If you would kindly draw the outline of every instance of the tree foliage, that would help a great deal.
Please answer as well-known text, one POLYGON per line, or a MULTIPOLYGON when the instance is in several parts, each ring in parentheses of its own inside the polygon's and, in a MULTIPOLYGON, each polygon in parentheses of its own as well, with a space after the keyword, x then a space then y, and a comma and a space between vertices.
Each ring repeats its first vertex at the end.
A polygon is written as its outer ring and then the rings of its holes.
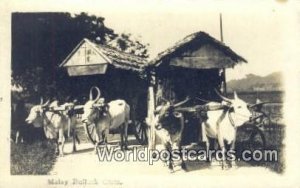
POLYGON ((73 15, 66 13, 12 13, 12 84, 21 86, 23 89, 24 96, 30 96, 34 98, 45 95, 50 96, 58 95, 65 92, 64 88, 60 88, 58 93, 58 88, 61 84, 61 80, 67 80, 67 76, 65 72, 57 67, 63 60, 82 39, 86 38, 99 44, 104 44, 109 45, 116 49, 137 55, 143 57, 148 57, 147 45, 145 45, 138 40, 134 39, 131 34, 116 34, 113 29, 107 27, 104 23, 105 19, 101 17, 84 13, 73 15))
POLYGON ((124 33, 120 35, 119 35, 115 38, 109 41, 108 40, 108 45, 109 45, 121 51, 124 51, 131 54, 134 54, 141 57, 148 58, 149 54, 148 56, 147 46, 150 44, 142 44, 138 39, 132 38, 134 37, 130 34, 126 34, 124 33))

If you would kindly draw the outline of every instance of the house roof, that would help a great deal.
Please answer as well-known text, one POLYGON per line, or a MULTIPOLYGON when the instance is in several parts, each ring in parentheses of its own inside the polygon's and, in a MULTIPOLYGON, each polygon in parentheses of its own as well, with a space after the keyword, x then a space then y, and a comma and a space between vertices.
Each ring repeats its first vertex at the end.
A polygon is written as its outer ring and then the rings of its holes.
POLYGON ((147 63, 146 59, 141 57, 123 52, 120 51, 106 45, 103 45, 97 44, 85 38, 73 49, 73 50, 67 57, 59 66, 60 67, 64 67, 68 66, 66 64, 68 61, 72 56, 79 48, 83 43, 86 43, 92 47, 97 52, 103 57, 111 64, 117 68, 128 70, 138 71, 142 71, 147 64, 147 63))
POLYGON ((212 37, 208 34, 200 31, 187 36, 173 45, 173 46, 158 54, 158 56, 149 62, 144 58, 134 55, 123 52, 108 46, 104 45, 97 44, 85 38, 78 44, 68 56, 60 65, 60 67, 68 67, 67 62, 83 43, 87 43, 89 45, 105 59, 110 64, 117 68, 136 71, 141 72, 147 67, 158 67, 163 63, 175 57, 182 55, 186 51, 193 49, 201 49, 201 47, 207 44, 211 45, 215 49, 216 49, 224 55, 223 59, 214 59, 214 57, 210 57, 209 54, 204 58, 202 60, 198 57, 200 60, 192 63, 197 63, 197 67, 201 69, 218 68, 224 68, 233 67, 237 64, 242 62, 247 63, 247 61, 241 56, 236 53, 222 42, 219 41, 212 37))
MULTIPOLYGON (((223 52, 226 57, 226 62, 225 60, 223 64, 212 65, 215 66, 219 66, 213 68, 223 68, 232 67, 239 63, 243 62, 247 63, 247 60, 246 60, 242 57, 236 53, 222 42, 219 41, 212 37, 208 34, 200 31, 189 35, 187 36, 183 39, 174 44, 173 46, 158 54, 158 56, 151 61, 149 63, 150 66, 154 66, 157 67, 166 60, 170 60, 172 57, 176 57, 177 55, 182 53, 185 50, 191 48, 191 46, 193 46, 197 48, 201 48, 202 45, 206 44, 210 44, 214 47, 222 52, 223 52)), ((204 67, 202 68, 207 68, 208 66, 203 64, 199 65, 204 67)))

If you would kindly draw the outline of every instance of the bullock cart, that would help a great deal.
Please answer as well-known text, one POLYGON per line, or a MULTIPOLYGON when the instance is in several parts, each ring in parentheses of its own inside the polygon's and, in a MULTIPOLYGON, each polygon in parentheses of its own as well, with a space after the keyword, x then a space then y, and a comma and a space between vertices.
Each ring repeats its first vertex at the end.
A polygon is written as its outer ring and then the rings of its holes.
MULTIPOLYGON (((266 103, 258 103, 260 104, 249 105, 249 110, 250 108, 253 113, 253 117, 247 122, 242 126, 238 128, 238 140, 239 138, 240 140, 239 135, 242 135, 243 149, 248 149, 253 151, 256 150, 263 150, 266 146, 266 141, 265 136, 263 130, 265 123, 270 122, 270 117, 265 113, 261 111, 261 106, 265 104, 266 103)), ((175 109, 175 111, 181 112, 184 114, 196 114, 196 116, 200 118, 200 121, 204 121, 207 117, 207 112, 210 111, 219 110, 227 108, 227 107, 223 105, 220 103, 221 104, 208 106, 209 105, 197 105, 189 107, 180 107, 175 109)))
MULTIPOLYGON (((134 135, 139 144, 144 145, 148 144, 147 143, 147 136, 146 131, 147 127, 145 123, 141 121, 135 120, 134 121, 130 121, 129 128, 130 126, 130 133, 134 135)), ((95 125, 93 124, 86 124, 85 127, 86 132, 89 140, 94 144, 96 143, 95 136, 96 132, 95 131, 95 125)), ((118 132, 114 132, 112 133, 116 133, 118 132)))
POLYGON ((278 127, 279 123, 282 118, 282 113, 281 115, 280 109, 282 109, 282 105, 281 103, 271 102, 262 102, 258 100, 255 104, 248 105, 252 113, 252 116, 251 121, 245 123, 245 125, 241 127, 241 131, 247 133, 249 142, 248 141, 246 147, 251 150, 258 149, 264 149, 266 146, 265 132, 268 132, 269 129, 274 129, 272 128, 278 127))

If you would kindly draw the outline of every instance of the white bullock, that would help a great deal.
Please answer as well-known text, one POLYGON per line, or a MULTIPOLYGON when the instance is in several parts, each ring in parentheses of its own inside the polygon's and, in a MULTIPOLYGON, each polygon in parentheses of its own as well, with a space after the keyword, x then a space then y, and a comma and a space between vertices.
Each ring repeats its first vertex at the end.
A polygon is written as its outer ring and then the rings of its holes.
MULTIPOLYGON (((234 91, 234 99, 229 99, 222 96, 217 92, 219 96, 223 99, 222 104, 226 107, 223 109, 221 109, 207 112, 207 120, 203 121, 201 126, 203 135, 203 139, 206 143, 207 151, 207 155, 209 151, 209 137, 217 140, 220 148, 222 151, 222 169, 227 165, 225 159, 225 151, 226 153, 225 142, 230 146, 230 150, 234 150, 235 148, 236 135, 237 131, 237 127, 241 126, 246 122, 250 120, 251 116, 251 113, 248 108, 248 104, 239 98, 234 91)), ((221 103, 211 102, 206 104, 208 106, 217 106, 221 103)), ((232 161, 232 166, 235 161, 232 161)))
POLYGON ((42 104, 42 99, 40 105, 36 105, 32 107, 28 116, 25 121, 29 124, 33 124, 36 127, 43 127, 45 135, 47 139, 55 139, 57 146, 57 151, 61 157, 64 155, 63 151, 65 140, 64 133, 68 132, 68 136, 70 136, 70 129, 72 129, 73 135, 73 151, 76 151, 75 137, 76 137, 75 129, 74 128, 76 120, 74 116, 69 117, 68 113, 71 108, 66 108, 71 106, 73 103, 68 103, 63 106, 59 107, 58 105, 58 101, 54 101, 49 105, 49 100, 44 104, 42 104), (58 107, 66 110, 57 111, 53 111, 53 109, 58 107))
POLYGON ((98 87, 92 87, 90 91, 90 100, 86 102, 83 108, 82 122, 88 125, 90 124, 94 124, 96 128, 96 136, 95 151, 97 146, 101 144, 106 144, 108 135, 110 130, 121 129, 121 149, 127 149, 127 136, 128 126, 130 118, 130 108, 128 104, 123 100, 115 100, 108 103, 105 103, 103 98, 100 98, 100 91, 98 87), (92 90, 95 89, 98 93, 97 97, 93 101, 92 96, 92 90))

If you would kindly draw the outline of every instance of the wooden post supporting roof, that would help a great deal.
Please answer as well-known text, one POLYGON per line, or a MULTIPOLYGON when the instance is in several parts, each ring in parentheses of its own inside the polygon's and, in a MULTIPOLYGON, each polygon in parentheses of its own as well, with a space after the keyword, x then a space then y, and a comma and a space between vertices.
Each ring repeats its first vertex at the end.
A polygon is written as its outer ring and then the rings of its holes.
POLYGON ((148 108, 146 122, 149 127, 148 132, 148 149, 152 150, 155 149, 155 114, 154 116, 155 108, 155 100, 154 93, 155 77, 154 72, 150 72, 150 81, 148 91, 148 97, 147 106, 148 108))

